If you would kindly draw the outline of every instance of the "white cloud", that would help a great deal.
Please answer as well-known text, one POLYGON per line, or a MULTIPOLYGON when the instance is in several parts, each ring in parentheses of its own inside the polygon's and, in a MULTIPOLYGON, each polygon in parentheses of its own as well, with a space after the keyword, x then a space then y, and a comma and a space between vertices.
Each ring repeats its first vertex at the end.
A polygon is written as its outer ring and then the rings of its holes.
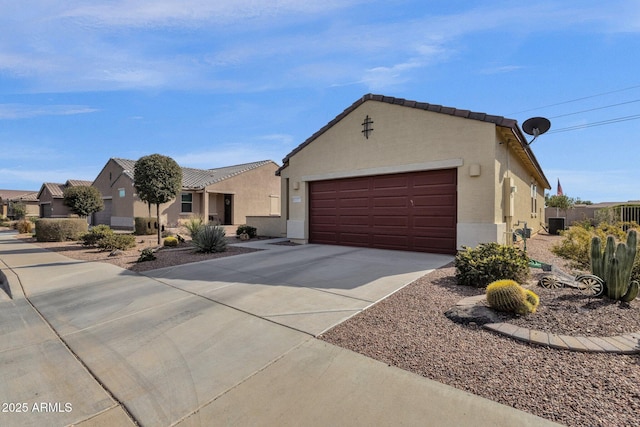
MULTIPOLYGON (((416 79, 416 71, 451 57, 464 42, 459 41, 469 35, 498 28, 506 33, 531 33, 588 24, 590 31, 609 31, 613 21, 623 19, 626 31, 639 30, 638 7, 626 5, 623 9, 629 13, 620 18, 619 5, 588 6, 544 2, 529 6, 481 8, 468 9, 444 15, 417 14, 413 20, 402 22, 367 22, 365 13, 357 8, 366 2, 368 8, 375 8, 377 1, 353 0, 328 0, 324 1, 282 0, 271 2, 252 0, 197 0, 186 2, 179 0, 137 0, 93 1, 70 0, 65 2, 36 1, 31 7, 18 7, 7 1, 0 6, 0 29, 13 36, 0 39, 0 71, 25 83, 30 91, 53 92, 162 88, 222 91, 257 91, 285 86, 343 85, 357 82, 377 91, 416 79), (175 38, 159 34, 158 28, 177 32, 175 38)), ((492 73, 514 71, 518 66, 509 65, 484 71, 492 73)))
POLYGON ((243 20, 272 19, 279 16, 290 14, 326 14, 337 9, 345 8, 363 1, 331 0, 326 0, 322 2, 298 0, 280 0, 271 2, 251 0, 194 0, 187 2, 180 0, 122 0, 109 2, 94 2, 88 7, 85 2, 77 2, 60 13, 60 17, 75 18, 85 20, 95 24, 122 26, 170 26, 197 25, 207 23, 218 23, 228 24, 243 20))
POLYGON ((72 115, 93 113, 99 111, 98 109, 80 105, 36 105, 14 104, 0 104, 0 120, 15 119, 20 119, 31 118, 41 116, 51 116, 72 115))
POLYGON ((263 142, 241 144, 227 144, 220 146, 213 150, 200 151, 181 154, 179 153, 171 156, 176 162, 182 166, 206 169, 264 160, 272 160, 279 164, 281 160, 290 150, 288 138, 292 138, 285 135, 269 135, 260 138, 263 142), (276 144, 269 144, 264 142, 265 141, 276 141, 276 144))
POLYGON ((0 181, 0 187, 12 187, 12 182, 21 182, 20 186, 30 186, 34 189, 39 189, 43 182, 52 182, 63 183, 70 179, 86 180, 91 181, 95 179, 96 172, 94 170, 82 169, 72 169, 68 170, 62 169, 50 169, 25 170, 18 168, 0 168, 0 175, 2 178, 0 181))

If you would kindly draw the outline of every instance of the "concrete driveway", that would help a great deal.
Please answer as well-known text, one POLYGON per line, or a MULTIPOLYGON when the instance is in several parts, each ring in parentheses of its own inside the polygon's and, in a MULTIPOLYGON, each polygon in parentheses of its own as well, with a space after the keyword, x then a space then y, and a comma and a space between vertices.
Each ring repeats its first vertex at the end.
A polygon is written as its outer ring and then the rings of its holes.
POLYGON ((313 245, 294 247, 257 243, 269 250, 138 274, 106 264, 75 261, 16 240, 6 233, 0 234, 0 266, 12 298, 0 296, 0 402, 0 426, 47 425, 117 426, 138 424, 156 426, 269 425, 546 425, 544 420, 431 381, 315 339, 314 336, 362 310, 429 271, 452 260, 446 256, 313 245), (482 410, 482 422, 474 415, 482 410))

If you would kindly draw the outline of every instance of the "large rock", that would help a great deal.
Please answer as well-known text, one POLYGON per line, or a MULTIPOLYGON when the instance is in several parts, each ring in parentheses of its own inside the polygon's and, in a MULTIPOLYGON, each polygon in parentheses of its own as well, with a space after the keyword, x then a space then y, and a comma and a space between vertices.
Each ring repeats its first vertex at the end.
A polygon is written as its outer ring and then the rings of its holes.
POLYGON ((455 306, 448 310, 444 315, 454 322, 465 324, 474 323, 478 325, 483 325, 487 323, 498 323, 502 321, 495 312, 490 308, 486 306, 478 304, 473 305, 463 306, 455 306))

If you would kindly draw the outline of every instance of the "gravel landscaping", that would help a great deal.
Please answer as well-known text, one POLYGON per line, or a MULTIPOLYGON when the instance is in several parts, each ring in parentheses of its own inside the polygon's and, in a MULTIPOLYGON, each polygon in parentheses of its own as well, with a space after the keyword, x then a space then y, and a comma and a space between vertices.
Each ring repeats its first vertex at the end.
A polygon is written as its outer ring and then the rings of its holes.
MULTIPOLYGON (((563 351, 521 342, 492 333, 479 327, 457 324, 445 317, 444 313, 462 298, 480 294, 483 290, 456 285, 453 264, 428 274, 362 313, 339 325, 321 336, 323 340, 440 382, 568 426, 640 426, 640 355, 620 355, 563 351)), ((507 316, 509 322, 531 328, 560 333, 593 336, 640 331, 640 306, 637 300, 627 307, 595 299, 591 302, 575 290, 550 291, 535 287, 542 300, 536 314, 524 317, 507 316)), ((560 237, 541 234, 527 241, 527 252, 531 258, 566 268, 565 262, 549 252, 549 247, 559 241, 560 237)), ((533 269, 530 285, 534 285, 542 271, 533 269)))
MULTIPOLYGON (((568 426, 640 426, 640 355, 622 355, 565 351, 524 343, 484 330, 478 326, 457 324, 443 314, 463 298, 480 294, 485 290, 456 285, 454 266, 450 264, 419 279, 369 309, 341 324, 319 337, 323 340, 437 381, 568 426)), ((529 284, 541 300, 537 313, 527 316, 501 315, 504 320, 527 328, 568 335, 601 336, 640 331, 640 300, 627 305, 588 297, 573 289, 548 290, 535 286, 543 270, 533 269, 529 284)), ((229 246, 227 252, 216 254, 196 254, 191 249, 159 250, 156 261, 136 263, 141 248, 156 246, 155 236, 137 237, 138 247, 114 256, 74 243, 34 243, 76 259, 107 262, 135 271, 140 271, 244 253, 254 249, 229 246)), ((562 238, 541 234, 527 240, 527 252, 532 259, 551 264, 573 273, 563 261, 548 250, 562 238)), ((235 237, 228 237, 229 242, 239 242, 235 237)))
POLYGON ((141 272, 166 267, 242 254, 256 251, 256 249, 234 246, 230 246, 231 243, 241 243, 239 239, 234 236, 227 237, 227 251, 218 253, 196 253, 188 242, 182 244, 177 248, 161 248, 155 252, 157 258, 152 261, 137 263, 141 249, 158 247, 156 236, 136 236, 136 248, 124 251, 118 251, 113 255, 109 252, 90 247, 86 247, 77 242, 38 242, 30 235, 17 235, 17 237, 46 249, 60 253, 70 258, 88 261, 95 261, 109 263, 133 271, 141 272))

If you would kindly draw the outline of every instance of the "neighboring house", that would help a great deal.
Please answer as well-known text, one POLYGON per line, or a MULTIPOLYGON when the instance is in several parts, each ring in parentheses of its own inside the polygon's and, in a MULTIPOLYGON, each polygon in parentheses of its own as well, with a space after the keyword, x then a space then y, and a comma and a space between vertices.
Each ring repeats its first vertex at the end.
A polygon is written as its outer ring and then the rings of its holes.
POLYGON ((38 205, 37 192, 24 190, 0 190, 0 217, 14 218, 13 209, 13 205, 16 203, 23 203, 26 207, 26 216, 37 217, 39 214, 39 209, 38 205))
POLYGON ((90 181, 78 180, 67 180, 64 184, 54 183, 44 183, 37 195, 39 202, 39 216, 42 218, 60 218, 69 217, 74 215, 67 206, 64 205, 64 190, 69 187, 82 186, 91 186, 92 182, 90 181))
MULTIPOLYGON (((271 160, 250 163, 213 169, 182 168, 183 177, 182 192, 171 202, 161 205, 161 223, 176 226, 181 219, 197 216, 225 225, 238 225, 246 223, 246 216, 277 216, 280 212, 280 179, 275 175, 278 165, 271 160)), ((133 229, 134 217, 149 217, 149 205, 136 197, 134 183, 134 170, 136 161, 111 157, 93 183, 103 195, 105 210, 94 214, 94 224, 106 224, 116 228, 133 229)), ((151 206, 151 216, 155 216, 155 206, 151 206)))
POLYGON ((633 200, 625 202, 604 202, 587 205, 578 204, 566 210, 553 207, 545 207, 546 218, 552 218, 557 217, 565 219, 565 226, 569 226, 576 222, 587 220, 594 222, 601 220, 628 222, 635 222, 640 224, 640 200, 633 200))
POLYGON ((524 221, 536 233, 544 222, 544 192, 550 185, 516 121, 507 118, 384 96, 368 94, 357 101, 287 155, 277 173, 282 179, 283 218, 286 222, 287 237, 298 243, 320 243, 453 254, 463 246, 473 246, 485 242, 510 243, 515 230, 524 227, 524 221))

